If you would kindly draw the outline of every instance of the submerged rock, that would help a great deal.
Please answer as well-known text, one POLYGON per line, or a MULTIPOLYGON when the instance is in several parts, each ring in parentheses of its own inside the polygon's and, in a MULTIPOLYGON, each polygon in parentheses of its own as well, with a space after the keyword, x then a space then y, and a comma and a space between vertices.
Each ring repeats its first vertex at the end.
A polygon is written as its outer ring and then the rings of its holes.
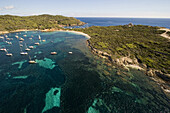
POLYGON ((52 88, 47 92, 45 100, 45 106, 42 111, 42 113, 43 113, 48 110, 52 109, 54 107, 60 107, 60 100, 61 92, 61 88, 52 88), (55 92, 58 91, 58 93, 55 92))
POLYGON ((44 60, 37 60, 36 58, 36 62, 40 65, 39 66, 49 69, 53 69, 56 65, 54 64, 56 63, 51 60, 52 59, 47 58, 44 58, 44 60))

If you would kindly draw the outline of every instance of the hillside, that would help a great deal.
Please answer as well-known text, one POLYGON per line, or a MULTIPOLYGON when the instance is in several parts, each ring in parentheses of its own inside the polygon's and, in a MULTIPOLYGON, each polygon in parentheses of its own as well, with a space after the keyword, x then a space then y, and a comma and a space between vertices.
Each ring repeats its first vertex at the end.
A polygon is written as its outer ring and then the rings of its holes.
POLYGON ((59 28, 63 26, 70 26, 81 25, 85 24, 85 23, 72 17, 68 17, 57 15, 56 16, 50 15, 46 15, 30 16, 20 16, 4 15, 0 15, 0 31, 11 31, 21 29, 39 29, 43 30, 44 29, 59 28))
POLYGON ((164 73, 170 73, 170 42, 165 38, 160 36, 160 34, 164 33, 165 31, 158 30, 158 27, 145 26, 141 25, 135 25, 130 27, 127 25, 123 25, 125 26, 113 26, 105 27, 95 26, 83 29, 77 29, 75 30, 81 31, 91 36, 91 37, 88 42, 89 42, 92 47, 93 48, 104 52, 110 54, 112 59, 118 59, 122 57, 128 57, 132 59, 137 59, 137 60, 140 64, 144 64, 148 68, 159 70, 164 73))

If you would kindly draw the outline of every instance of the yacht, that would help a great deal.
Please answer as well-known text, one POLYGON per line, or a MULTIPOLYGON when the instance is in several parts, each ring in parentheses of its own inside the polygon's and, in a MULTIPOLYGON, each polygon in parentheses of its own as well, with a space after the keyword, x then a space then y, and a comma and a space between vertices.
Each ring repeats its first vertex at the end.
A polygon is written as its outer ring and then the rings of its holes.
POLYGON ((33 60, 29 60, 29 63, 32 64, 38 63, 37 62, 33 60))
POLYGON ((28 53, 26 52, 20 52, 21 55, 28 55, 28 53))
POLYGON ((10 40, 10 38, 6 38, 6 40, 10 40))
POLYGON ((24 39, 22 38, 18 39, 21 41, 24 41, 24 39))
POLYGON ((30 51, 30 49, 28 48, 24 49, 27 51, 30 51))
POLYGON ((12 45, 12 42, 7 42, 7 44, 12 45))
POLYGON ((56 52, 51 52, 51 55, 56 55, 58 53, 56 52))
POLYGON ((23 35, 25 37, 28 35, 23 35))
POLYGON ((33 46, 29 46, 30 49, 33 49, 35 47, 33 46))
POLYGON ((37 63, 35 60, 31 60, 31 57, 29 55, 29 60, 30 58, 29 62, 30 64, 34 64, 37 63))
POLYGON ((0 48, 0 51, 5 51, 6 53, 7 49, 5 48, 0 48))
POLYGON ((24 50, 29 51, 30 51, 29 47, 28 49, 26 44, 25 42, 25 45, 26 49, 24 50))
POLYGON ((69 52, 67 53, 72 54, 74 52, 69 52))
POLYGON ((35 42, 35 45, 39 45, 38 41, 36 44, 35 42))
POLYGON ((6 52, 6 56, 13 56, 13 54, 12 53, 8 53, 7 49, 6 52))
POLYGON ((45 42, 47 40, 42 40, 42 42, 45 42))
POLYGON ((6 53, 6 56, 13 56, 13 54, 11 53, 6 53))
POLYGON ((41 40, 40 34, 39 36, 39 40, 41 40))

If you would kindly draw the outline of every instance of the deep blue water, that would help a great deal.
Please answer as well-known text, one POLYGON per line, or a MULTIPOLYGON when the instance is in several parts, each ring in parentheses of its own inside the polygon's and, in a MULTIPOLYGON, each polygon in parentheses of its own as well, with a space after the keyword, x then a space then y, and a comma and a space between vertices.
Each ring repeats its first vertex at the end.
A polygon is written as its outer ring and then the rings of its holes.
POLYGON ((89 26, 87 27, 92 26, 110 26, 125 25, 130 23, 130 22, 136 25, 142 24, 141 25, 157 26, 163 27, 170 28, 170 19, 168 18, 169 19, 155 18, 88 18, 78 17, 76 18, 86 23, 87 23, 89 24, 85 25, 86 27, 89 26))

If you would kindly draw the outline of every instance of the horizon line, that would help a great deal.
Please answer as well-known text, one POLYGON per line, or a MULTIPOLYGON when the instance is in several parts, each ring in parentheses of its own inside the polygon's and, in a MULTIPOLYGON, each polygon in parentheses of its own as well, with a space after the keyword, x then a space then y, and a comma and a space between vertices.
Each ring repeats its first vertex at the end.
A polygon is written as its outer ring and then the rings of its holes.
POLYGON ((59 15, 68 17, 81 18, 145 18, 148 19, 146 18, 159 19, 170 19, 170 17, 137 17, 133 16, 135 17, 130 16, 128 17, 124 16, 126 17, 118 16, 71 16, 58 14, 54 15, 56 14, 47 14, 43 13, 45 14, 36 14, 30 15, 32 14, 28 15, 23 15, 9 14, 1 14, 0 16, 8 15, 15 16, 33 16, 46 15, 53 15, 54 16, 59 15))
POLYGON ((158 19, 170 19, 170 17, 120 17, 122 16, 118 17, 117 16, 115 17, 110 16, 110 17, 109 16, 105 17, 100 16, 92 17, 94 16, 89 17, 91 16, 87 17, 89 16, 83 16, 85 17, 81 16, 73 16, 76 18, 147 18, 158 19))

